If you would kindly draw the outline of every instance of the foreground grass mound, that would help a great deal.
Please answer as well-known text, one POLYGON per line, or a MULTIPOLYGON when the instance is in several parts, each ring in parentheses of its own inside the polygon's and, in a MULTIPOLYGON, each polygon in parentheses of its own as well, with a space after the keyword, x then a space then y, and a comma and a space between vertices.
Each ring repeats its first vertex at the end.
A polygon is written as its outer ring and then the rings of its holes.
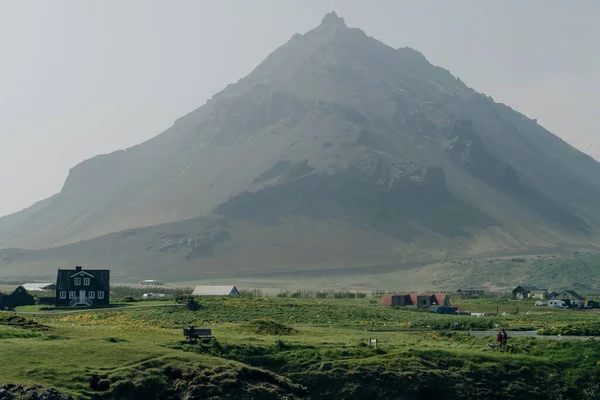
POLYGON ((254 367, 272 371, 306 390, 308 399, 340 400, 363 399, 397 399, 412 400, 432 398, 453 400, 458 399, 598 399, 597 393, 600 388, 600 342, 556 342, 534 338, 517 338, 505 352, 494 351, 487 348, 485 339, 470 337, 464 334, 430 335, 421 340, 415 333, 400 339, 406 342, 406 351, 387 344, 387 349, 367 347, 363 342, 341 345, 336 347, 287 343, 279 339, 269 345, 219 343, 216 339, 197 345, 182 344, 169 346, 174 349, 238 361, 254 367))
POLYGON ((167 400, 188 399, 243 399, 298 399, 305 398, 305 390, 300 386, 292 383, 287 379, 267 371, 238 364, 229 364, 212 367, 202 364, 194 365, 175 358, 171 358, 141 363, 135 367, 104 374, 92 374, 88 380, 88 388, 80 392, 83 397, 106 399, 163 399, 167 400))
POLYGON ((24 318, 16 314, 3 312, 0 312, 0 327, 1 325, 31 330, 46 330, 49 328, 46 326, 41 324, 34 320, 24 318))
POLYGON ((36 399, 45 400, 74 400, 71 395, 59 392, 55 389, 47 389, 37 385, 29 386, 11 384, 9 385, 0 385, 0 399, 3 400, 36 399))
POLYGON ((460 306, 481 312, 501 311, 486 318, 442 315, 381 307, 367 299, 214 299, 206 298, 200 311, 188 311, 179 306, 39 316, 33 322, 4 315, 6 324, 0 326, 0 384, 37 384, 44 388, 54 388, 77 399, 321 399, 329 400, 380 399, 512 399, 585 400, 600 399, 600 341, 573 336, 568 340, 550 336, 527 337, 528 331, 519 336, 515 330, 549 329, 555 326, 568 327, 569 332, 579 323, 591 328, 598 318, 597 311, 552 310, 509 300, 465 300, 460 306), (502 351, 487 346, 494 341, 494 331, 487 334, 459 330, 475 324, 480 328, 492 323, 509 327, 509 345, 502 351), (210 327, 214 337, 195 344, 185 342, 181 328, 189 325, 210 327), (520 313, 503 316, 501 312, 519 306, 520 313), (51 333, 22 327, 38 325, 47 327, 51 333), (377 348, 368 344, 372 338, 378 339, 377 348))

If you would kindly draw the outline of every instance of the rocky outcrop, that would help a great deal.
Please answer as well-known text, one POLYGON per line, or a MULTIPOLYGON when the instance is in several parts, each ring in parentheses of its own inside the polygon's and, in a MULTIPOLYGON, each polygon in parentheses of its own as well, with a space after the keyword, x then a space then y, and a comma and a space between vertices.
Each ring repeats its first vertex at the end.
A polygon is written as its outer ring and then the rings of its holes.
POLYGON ((180 253, 185 254, 185 259, 190 260, 200 257, 212 257, 214 248, 218 244, 226 242, 230 239, 230 235, 226 228, 227 223, 225 219, 221 219, 213 224, 208 224, 200 227, 200 229, 192 232, 186 231, 170 231, 163 233, 158 233, 155 240, 146 246, 146 250, 155 250, 165 253, 180 253))
POLYGON ((55 389, 48 389, 38 385, 30 385, 10 384, 0 386, 0 400, 16 400, 20 399, 27 400, 73 400, 73 397, 67 394, 62 393, 55 389))
POLYGON ((517 171, 513 167, 491 155, 486 149, 483 141, 476 131, 471 121, 463 119, 451 119, 445 125, 442 131, 448 140, 447 154, 454 164, 483 180, 490 185, 512 192, 518 192, 522 190, 517 171))
POLYGON ((290 171, 310 171, 305 161, 296 164, 279 163, 261 175, 261 182, 269 176, 275 183, 254 192, 246 191, 216 208, 215 213, 260 223, 274 223, 280 218, 290 215, 300 215, 323 220, 330 218, 349 220, 364 226, 368 226, 409 241, 420 233, 412 225, 424 225, 435 231, 452 236, 465 234, 464 226, 490 226, 496 223, 493 219, 475 208, 464 204, 447 190, 444 170, 439 166, 400 161, 389 155, 375 151, 365 151, 354 159, 346 170, 329 174, 325 173, 285 174, 290 171), (452 212, 465 217, 460 221, 451 218, 452 212), (277 176, 284 179, 273 179, 276 171, 277 176))

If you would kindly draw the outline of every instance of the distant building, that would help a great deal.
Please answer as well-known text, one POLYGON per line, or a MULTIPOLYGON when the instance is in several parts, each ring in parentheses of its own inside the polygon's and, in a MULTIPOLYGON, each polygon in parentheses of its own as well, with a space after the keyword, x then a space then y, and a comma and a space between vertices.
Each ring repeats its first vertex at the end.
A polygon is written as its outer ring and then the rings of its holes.
POLYGON ((586 303, 586 307, 591 308, 600 308, 600 303, 598 301, 592 300, 587 300, 586 303))
POLYGON ((144 293, 142 296, 142 298, 149 298, 162 297, 166 297, 167 295, 168 294, 160 293, 144 293))
POLYGON ((77 266, 74 270, 60 269, 58 270, 56 286, 56 306, 69 306, 71 307, 80 306, 108 305, 110 296, 110 270, 84 270, 81 266, 77 266))
POLYGON ((512 292, 513 299, 518 299, 518 300, 530 298, 544 299, 548 299, 548 293, 547 289, 541 289, 535 286, 517 286, 512 292))
POLYGON ((400 307, 401 306, 411 306, 419 308, 428 308, 432 306, 451 306, 449 298, 446 294, 384 294, 380 304, 384 306, 400 307))
POLYGON ((539 289, 541 290, 534 290, 530 292, 529 293, 529 297, 532 298, 543 300, 545 300, 548 298, 548 294, 547 290, 543 289, 539 289))
POLYGON ((10 309, 20 306, 33 305, 35 304, 35 298, 30 294, 21 286, 18 286, 12 294, 7 295, 0 293, 0 309, 3 310, 7 308, 10 309))
POLYGON ((466 297, 477 297, 482 296, 485 294, 485 290, 479 289, 470 289, 458 288, 456 292, 459 296, 466 297))
POLYGON ((139 283, 142 285, 164 285, 164 282, 157 280, 144 280, 139 283))
POLYGON ((24 289, 28 291, 28 292, 47 291, 54 291, 56 287, 55 283, 25 283, 27 284, 22 285, 24 289))
POLYGON ((240 294, 235 286, 198 286, 193 290, 192 296, 239 296, 240 294))
POLYGON ((562 300, 570 306, 578 308, 585 308, 585 298, 572 290, 566 290, 558 294, 556 298, 558 300, 562 300))

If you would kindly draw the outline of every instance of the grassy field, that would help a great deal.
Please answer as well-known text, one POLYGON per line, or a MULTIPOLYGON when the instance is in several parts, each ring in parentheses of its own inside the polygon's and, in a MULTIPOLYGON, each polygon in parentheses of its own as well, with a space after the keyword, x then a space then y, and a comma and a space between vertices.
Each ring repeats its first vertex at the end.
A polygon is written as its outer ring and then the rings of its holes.
POLYGON ((320 289, 324 288, 368 291, 381 290, 388 292, 403 292, 454 291, 460 287, 482 287, 492 291, 506 291, 511 290, 518 285, 529 284, 556 290, 573 289, 579 292, 591 292, 600 293, 600 254, 584 253, 567 253, 565 254, 532 255, 489 258, 481 259, 445 260, 429 263, 405 265, 400 264, 351 268, 304 271, 288 271, 283 273, 253 274, 237 274, 234 280, 230 276, 219 279, 214 277, 206 280, 193 280, 170 283, 183 286, 233 284, 240 288, 260 288, 266 293, 275 294, 282 289, 291 290, 301 288, 320 289))
POLYGON ((14 311, 18 313, 63 313, 67 312, 80 313, 84 313, 93 310, 117 309, 127 307, 131 308, 132 307, 139 308, 172 305, 176 302, 171 298, 169 299, 151 300, 147 300, 136 302, 124 302, 120 301, 112 302, 108 305, 104 305, 89 309, 87 308, 82 308, 74 309, 70 307, 57 307, 45 305, 40 305, 20 306, 16 307, 14 311))
POLYGON ((551 329, 562 326, 596 329, 600 326, 600 314, 595 311, 555 310, 507 300, 461 300, 456 305, 474 312, 520 312, 516 314, 480 317, 435 315, 425 312, 380 307, 374 299, 205 298, 201 301, 203 308, 195 312, 178 307, 122 308, 29 318, 0 312, 0 384, 41 384, 83 399, 118 398, 176 399, 181 397, 219 399, 303 399, 418 398, 469 399, 491 398, 596 399, 600 382, 600 340, 558 341, 554 338, 511 337, 505 352, 487 348, 493 337, 473 337, 466 330, 487 330, 502 326, 510 330, 551 329), (182 328, 191 325, 213 329, 214 339, 195 345, 183 341, 182 328), (367 338, 378 338, 378 349, 367 346, 367 338))

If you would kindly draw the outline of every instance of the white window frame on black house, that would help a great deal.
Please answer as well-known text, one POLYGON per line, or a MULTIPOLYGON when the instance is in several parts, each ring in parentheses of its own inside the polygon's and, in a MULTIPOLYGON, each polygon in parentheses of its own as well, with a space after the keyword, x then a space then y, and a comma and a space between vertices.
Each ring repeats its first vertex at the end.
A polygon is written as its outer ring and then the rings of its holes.
POLYGON ((95 300, 95 291, 89 291, 88 294, 88 298, 93 300, 94 298, 95 300))
POLYGON ((76 292, 74 291, 69 291, 69 299, 71 300, 76 298, 76 292))
POLYGON ((90 279, 89 277, 85 277, 84 279, 83 277, 83 282, 84 286, 89 286, 90 284, 90 279))
POLYGON ((96 297, 100 300, 103 300, 104 298, 104 291, 98 291, 98 297, 96 297))
POLYGON ((81 284, 81 279, 80 277, 76 277, 75 279, 74 277, 74 285, 76 286, 80 286, 81 284))
POLYGON ((67 293, 66 291, 60 291, 59 295, 60 299, 66 299, 67 293))

